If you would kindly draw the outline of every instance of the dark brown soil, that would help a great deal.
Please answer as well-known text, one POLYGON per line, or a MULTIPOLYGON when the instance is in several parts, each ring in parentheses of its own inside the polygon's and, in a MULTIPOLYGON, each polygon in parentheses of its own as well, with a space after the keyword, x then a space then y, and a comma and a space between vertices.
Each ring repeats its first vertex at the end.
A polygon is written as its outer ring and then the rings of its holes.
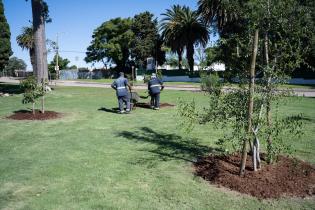
POLYGON ((199 160, 194 166, 196 175, 200 176, 214 184, 226 187, 232 190, 251 195, 260 199, 277 198, 285 196, 302 197, 311 196, 315 195, 315 167, 307 163, 299 160, 286 157, 280 157, 278 162, 272 165, 263 164, 261 169, 255 172, 251 169, 251 157, 249 157, 246 166, 247 171, 244 177, 238 176, 239 170, 240 157, 238 155, 224 156, 219 156, 211 155, 199 160))
MULTIPOLYGON (((144 108, 151 109, 151 107, 149 103, 139 103, 135 104, 134 108, 135 106, 135 108, 138 107, 144 108)), ((175 105, 167 103, 160 103, 160 108, 163 108, 174 107, 175 105)))
POLYGON ((35 115, 33 115, 32 111, 26 110, 20 110, 18 111, 14 111, 16 112, 12 115, 7 117, 8 119, 19 120, 47 120, 56 119, 62 117, 62 114, 57 112, 51 111, 46 111, 43 113, 42 113, 38 110, 35 111, 35 115))

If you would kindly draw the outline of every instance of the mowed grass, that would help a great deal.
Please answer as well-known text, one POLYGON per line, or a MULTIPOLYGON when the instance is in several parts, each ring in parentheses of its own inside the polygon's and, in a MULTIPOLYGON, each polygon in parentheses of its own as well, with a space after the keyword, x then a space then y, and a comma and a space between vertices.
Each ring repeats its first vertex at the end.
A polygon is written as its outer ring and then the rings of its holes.
MULTIPOLYGON (((193 174, 192 162, 199 156, 206 154, 216 146, 214 142, 224 134, 224 130, 218 130, 209 125, 198 125, 190 135, 185 135, 178 126, 178 119, 175 108, 162 109, 158 111, 138 108, 129 115, 121 115, 110 112, 110 108, 117 107, 114 90, 95 88, 69 88, 58 88, 47 96, 46 109, 64 113, 64 118, 55 120, 38 122, 30 121, 14 121, 4 118, 17 110, 24 109, 31 106, 21 104, 21 95, 0 98, 0 209, 314 209, 315 205, 314 199, 284 198, 277 200, 258 200, 252 197, 227 190, 210 184, 193 174)), ((296 150, 295 156, 315 164, 315 108, 315 98, 293 98, 281 108, 283 115, 303 113, 306 132, 303 138, 297 139, 288 138, 288 142, 294 146, 296 150)), ((189 100, 194 98, 199 105, 207 105, 207 98, 201 93, 165 90, 161 96, 162 102, 177 103, 178 98, 189 100)))
MULTIPOLYGON (((280 88, 306 89, 315 89, 315 85, 308 84, 302 85, 304 84, 283 84, 285 85, 280 85, 279 89, 280 88)), ((111 83, 115 80, 113 79, 78 79, 74 81, 76 81, 96 83, 111 83)), ((173 86, 176 85, 187 85, 191 86, 200 87, 200 82, 164 82, 165 85, 173 86)), ((234 83, 224 83, 224 86, 229 87, 238 87, 238 84, 234 83)), ((133 83, 137 85, 141 85, 146 84, 142 81, 134 81, 133 83)))
MULTIPOLYGON (((83 82, 100 83, 113 83, 115 79, 78 79, 74 81, 78 81, 83 82)), ((165 85, 186 85, 199 87, 200 85, 200 83, 198 82, 164 82, 165 85)), ((145 81, 141 80, 137 80, 139 81, 133 81, 133 84, 140 85, 146 85, 148 84, 143 82, 145 81)), ((66 81, 65 79, 64 81, 66 81)))

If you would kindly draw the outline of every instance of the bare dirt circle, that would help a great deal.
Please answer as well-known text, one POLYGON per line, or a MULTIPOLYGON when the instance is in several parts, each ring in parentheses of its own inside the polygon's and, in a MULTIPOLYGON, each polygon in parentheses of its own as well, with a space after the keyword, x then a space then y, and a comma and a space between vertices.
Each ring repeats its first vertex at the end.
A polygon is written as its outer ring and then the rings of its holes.
POLYGON ((61 118, 63 115, 60 113, 52 111, 46 111, 43 113, 42 114, 39 110, 35 110, 35 114, 32 113, 32 111, 26 110, 18 110, 20 111, 15 111, 14 114, 11 115, 7 117, 7 119, 18 120, 49 120, 61 118))
POLYGON ((289 196, 296 197, 315 196, 315 167, 309 163, 299 160, 281 156, 276 164, 268 165, 263 162, 262 168, 256 172, 253 171, 251 167, 251 157, 248 157, 246 165, 246 173, 244 177, 239 177, 239 170, 240 156, 238 155, 223 156, 209 155, 209 156, 199 159, 194 165, 196 175, 201 177, 213 184, 226 187, 232 190, 251 195, 260 199, 277 198, 289 196))

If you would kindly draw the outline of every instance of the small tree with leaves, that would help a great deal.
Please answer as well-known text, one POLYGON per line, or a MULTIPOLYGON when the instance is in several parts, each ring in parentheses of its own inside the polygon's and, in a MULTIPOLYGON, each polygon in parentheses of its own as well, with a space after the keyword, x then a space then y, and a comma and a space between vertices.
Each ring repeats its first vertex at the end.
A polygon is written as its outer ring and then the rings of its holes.
POLYGON ((272 145, 273 149, 268 149, 269 145, 266 141, 260 142, 261 139, 265 140, 270 132, 268 123, 265 117, 266 113, 266 100, 262 85, 256 85, 252 100, 250 97, 249 91, 246 85, 241 85, 237 88, 233 88, 222 90, 222 85, 216 75, 202 76, 207 78, 202 80, 205 92, 209 99, 208 106, 202 107, 198 107, 194 100, 190 101, 180 101, 178 107, 178 113, 182 119, 180 122, 182 128, 188 133, 192 131, 197 124, 207 124, 225 130, 224 136, 217 140, 216 145, 225 153, 229 154, 243 151, 244 142, 250 146, 250 152, 252 157, 253 169, 255 171, 261 167, 261 160, 260 156, 261 151, 266 151, 267 155, 267 161, 271 156, 275 161, 281 153, 285 153, 289 154, 293 152, 293 148, 286 141, 289 135, 294 138, 300 137, 303 133, 302 115, 281 117, 280 112, 280 106, 287 98, 287 93, 275 93, 274 98, 278 98, 276 104, 274 111, 274 122, 272 130, 274 141, 272 145), (251 112, 251 127, 248 122, 249 117, 247 108, 250 101, 254 101, 251 112))
MULTIPOLYGON (((272 163, 280 153, 287 149, 283 146, 285 142, 281 140, 283 138, 278 134, 285 131, 288 126, 292 126, 292 131, 297 134, 301 125, 299 116, 294 117, 290 117, 284 120, 278 120, 278 110, 279 106, 274 107, 274 104, 278 104, 282 102, 282 96, 287 94, 280 94, 277 90, 280 84, 287 79, 290 72, 301 65, 305 61, 305 57, 310 49, 310 38, 314 32, 314 22, 311 13, 313 8, 302 1, 289 0, 273 1, 267 0, 239 1, 233 1, 199 0, 199 11, 202 15, 205 21, 217 27, 220 36, 219 47, 221 51, 221 59, 230 68, 235 69, 241 84, 241 89, 244 88, 243 83, 248 87, 239 97, 243 98, 246 103, 241 103, 246 113, 246 125, 245 136, 240 136, 242 147, 242 157, 240 167, 240 175, 244 175, 248 144, 254 157, 260 153, 254 152, 259 148, 259 144, 253 144, 253 140, 258 142, 258 138, 262 138, 266 140, 267 149, 268 163, 272 163), (263 75, 260 84, 256 84, 256 73, 263 75)), ((230 117, 226 119, 234 119, 236 124, 242 124, 243 118, 241 112, 230 115, 228 111, 218 109, 225 114, 222 115, 230 117)), ((223 93, 227 95, 219 100, 223 106, 230 96, 233 98, 233 92, 223 93)), ((217 107, 213 107, 216 114, 217 107)), ((239 106, 236 103, 234 108, 239 106)), ((256 171, 255 163, 253 167, 256 171)), ((211 113, 207 115, 212 117, 211 113)))
MULTIPOLYGON (((41 85, 38 85, 36 78, 33 76, 31 76, 20 82, 21 87, 24 92, 22 102, 24 104, 32 103, 32 112, 34 116, 35 114, 35 104, 37 100, 41 97, 44 98, 45 91, 43 87, 45 86, 41 85)), ((44 113, 44 106, 42 106, 42 108, 41 112, 44 113)))

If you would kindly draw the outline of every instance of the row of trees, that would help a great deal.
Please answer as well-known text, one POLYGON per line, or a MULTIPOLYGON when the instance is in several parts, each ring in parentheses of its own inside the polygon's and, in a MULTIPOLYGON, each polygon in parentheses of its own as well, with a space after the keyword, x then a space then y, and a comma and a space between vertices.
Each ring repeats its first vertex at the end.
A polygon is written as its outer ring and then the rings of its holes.
POLYGON ((218 0, 198 0, 199 12, 207 24, 216 28, 220 36, 218 48, 224 56, 223 58, 228 66, 232 66, 240 81, 240 87, 236 90, 227 93, 221 91, 220 83, 211 78, 207 88, 210 98, 209 106, 199 113, 194 102, 181 104, 180 115, 188 119, 188 126, 197 121, 203 123, 212 122, 216 125, 232 125, 231 135, 227 135, 222 139, 218 141, 219 145, 233 152, 237 151, 241 152, 240 175, 244 175, 248 149, 249 147, 253 160, 253 168, 255 172, 260 166, 260 143, 259 139, 263 139, 262 145, 266 145, 267 162, 272 163, 280 153, 288 149, 284 139, 288 136, 280 135, 285 131, 291 135, 300 134, 301 125, 299 116, 293 116, 281 119, 278 114, 278 104, 282 96, 287 94, 278 92, 278 85, 286 81, 291 71, 302 65, 311 65, 308 58, 312 53, 312 44, 315 30, 314 1, 282 0, 277 1, 267 0, 244 0, 240 1, 218 0), (256 85, 256 74, 263 75, 256 85))
POLYGON ((9 58, 8 63, 5 67, 4 70, 5 75, 8 76, 15 76, 15 71, 17 70, 21 70, 25 71, 27 66, 25 62, 23 62, 25 61, 16 57, 13 56, 9 58))
POLYGON ((0 35, 0 71, 3 71, 5 67, 8 63, 9 58, 12 54, 10 39, 11 36, 10 29, 5 16, 4 13, 4 8, 2 0, 0 0, 0 26, 1 30, 0 35))
POLYGON ((87 49, 85 61, 88 62, 102 62, 106 66, 109 64, 114 63, 117 69, 122 70, 126 68, 131 68, 132 65, 136 65, 143 68, 146 64, 146 59, 149 57, 154 57, 160 63, 164 63, 165 59, 165 54, 161 49, 161 38, 158 32, 157 25, 157 20, 153 18, 153 14, 146 12, 137 15, 133 18, 116 18, 105 22, 94 31, 91 44, 87 49))
MULTIPOLYGON (((204 49, 202 53, 205 54, 205 58, 201 61, 201 66, 207 66, 216 61, 223 62, 229 71, 226 73, 236 76, 248 63, 238 63, 240 56, 248 56, 249 52, 248 43, 249 37, 248 25, 258 24, 263 25, 264 29, 276 23, 270 18, 269 14, 256 11, 255 5, 260 4, 256 0, 250 1, 243 1, 237 2, 204 0, 198 2, 198 10, 194 11, 185 6, 175 5, 162 14, 162 18, 159 24, 152 14, 148 12, 141 13, 132 18, 116 18, 105 22, 94 31, 91 44, 87 49, 86 58, 86 62, 102 62, 105 66, 109 64, 114 63, 120 70, 133 65, 143 68, 146 64, 146 58, 154 57, 159 65, 165 63, 165 52, 171 52, 177 55, 177 66, 181 69, 183 65, 183 55, 186 55, 187 67, 193 72, 195 48, 204 49), (209 39, 210 29, 219 34, 220 40, 216 47, 206 48, 209 39), (242 8, 244 4, 252 5, 246 8, 242 8), (249 13, 253 18, 249 18, 249 13)), ((314 43, 314 34, 310 38, 308 33, 303 35, 313 42, 304 42, 304 46, 313 50, 303 50, 307 53, 304 64, 307 67, 314 67, 314 54, 315 50, 314 43)), ((289 5, 295 4, 311 8, 312 1, 299 1, 297 0, 286 4, 289 5)), ((267 12, 269 10, 271 16, 279 7, 284 7, 284 5, 262 9, 267 12)), ((174 58, 171 56, 167 63, 174 65, 174 58)), ((283 20, 278 28, 286 24, 283 20)), ((292 14, 291 18, 300 14, 292 14)))
POLYGON ((183 55, 185 50, 189 69, 193 71, 195 46, 198 45, 205 47, 209 39, 209 30, 202 20, 198 12, 193 10, 185 6, 175 5, 170 9, 166 10, 166 13, 162 13, 163 18, 158 26, 158 20, 149 12, 144 12, 134 16, 134 18, 116 18, 105 22, 93 32, 91 45, 87 49, 85 62, 103 62, 105 66, 109 63, 114 63, 119 70, 135 65, 141 68, 146 66, 146 59, 153 56, 159 65, 165 63, 165 55, 168 50, 178 55, 178 67, 182 68, 183 55))

